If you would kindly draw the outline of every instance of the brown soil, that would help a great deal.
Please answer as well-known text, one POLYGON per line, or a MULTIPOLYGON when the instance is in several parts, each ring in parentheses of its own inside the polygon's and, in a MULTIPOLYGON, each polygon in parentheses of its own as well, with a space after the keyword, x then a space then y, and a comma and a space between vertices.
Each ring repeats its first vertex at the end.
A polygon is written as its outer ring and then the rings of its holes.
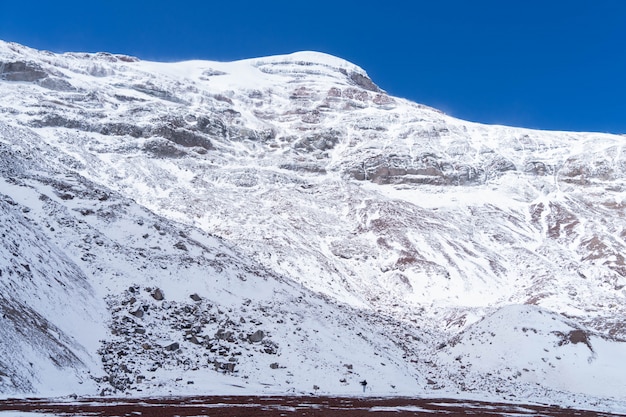
POLYGON ((0 411, 15 411, 18 417, 20 412, 45 413, 61 416, 87 416, 128 417, 132 416, 173 417, 205 416, 272 417, 283 416, 288 417, 311 416, 338 417, 353 416, 392 417, 446 415, 451 417, 458 416, 582 416, 626 416, 618 414, 603 413, 553 406, 527 405, 444 399, 394 398, 345 398, 323 397, 250 397, 229 396, 223 397, 181 397, 130 399, 106 398, 87 398, 70 401, 58 401, 47 399, 12 399, 0 401, 0 411))

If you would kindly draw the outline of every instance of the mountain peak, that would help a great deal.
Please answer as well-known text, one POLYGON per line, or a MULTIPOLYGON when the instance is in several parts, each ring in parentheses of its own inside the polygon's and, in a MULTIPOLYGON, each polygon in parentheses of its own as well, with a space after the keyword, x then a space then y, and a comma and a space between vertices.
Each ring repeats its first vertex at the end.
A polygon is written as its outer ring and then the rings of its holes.
POLYGON ((290 63, 296 65, 319 65, 356 72, 365 73, 363 69, 356 65, 344 59, 323 52, 313 51, 299 51, 290 54, 278 55, 257 58, 252 60, 264 63, 281 63, 285 64, 290 63))
POLYGON ((314 75, 337 75, 339 73, 347 77, 353 83, 361 87, 371 91, 381 91, 368 76, 365 70, 358 66, 346 60, 326 53, 313 51, 301 51, 290 54, 264 57, 246 60, 265 72, 280 72, 293 74, 314 75))
POLYGON ((359 66, 331 55, 309 51, 230 62, 196 61, 161 63, 104 53, 51 53, 0 42, 0 338, 0 394, 50 391, 52 384, 38 376, 50 368, 71 376, 75 388, 87 393, 144 394, 225 392, 218 384, 243 387, 241 393, 308 392, 315 386, 327 395, 358 394, 366 377, 376 395, 479 393, 553 402, 598 404, 590 395, 626 399, 618 388, 626 385, 626 375, 606 371, 626 358, 626 259, 626 147, 623 136, 539 131, 466 122, 381 92, 359 66), (526 346, 522 360, 507 360, 518 346, 526 346), (562 374, 575 375, 579 385, 563 384, 562 374), (83 322, 67 320, 68 314, 81 315, 83 322))

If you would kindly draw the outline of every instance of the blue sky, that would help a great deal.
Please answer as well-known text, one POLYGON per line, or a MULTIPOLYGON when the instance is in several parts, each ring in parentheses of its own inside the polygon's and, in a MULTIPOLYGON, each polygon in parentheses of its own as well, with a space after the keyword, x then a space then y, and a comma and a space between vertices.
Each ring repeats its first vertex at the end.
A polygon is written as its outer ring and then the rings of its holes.
POLYGON ((0 39, 58 52, 77 51, 124 53, 147 59, 168 61, 190 59, 230 60, 294 52, 300 50, 316 50, 342 57, 363 67, 378 85, 392 94, 436 107, 454 116, 468 120, 545 129, 626 133, 626 1, 618 0, 472 0, 385 0, 247 1, 243 0, 165 1, 102 0, 78 1, 0 1, 0 39))

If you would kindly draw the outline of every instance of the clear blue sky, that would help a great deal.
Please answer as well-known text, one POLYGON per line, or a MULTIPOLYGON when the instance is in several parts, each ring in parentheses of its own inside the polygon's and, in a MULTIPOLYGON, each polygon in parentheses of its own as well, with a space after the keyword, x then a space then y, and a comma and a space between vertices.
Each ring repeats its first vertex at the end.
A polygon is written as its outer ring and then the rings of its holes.
POLYGON ((316 50, 342 57, 363 67, 380 87, 392 94, 439 108, 451 115, 470 120, 546 129, 626 133, 626 0, 382 0, 308 0, 135 1, 131 0, 33 1, 0 0, 0 38, 55 52, 77 51, 125 53, 144 59, 168 61, 190 59, 228 60, 294 52, 300 50, 316 50))

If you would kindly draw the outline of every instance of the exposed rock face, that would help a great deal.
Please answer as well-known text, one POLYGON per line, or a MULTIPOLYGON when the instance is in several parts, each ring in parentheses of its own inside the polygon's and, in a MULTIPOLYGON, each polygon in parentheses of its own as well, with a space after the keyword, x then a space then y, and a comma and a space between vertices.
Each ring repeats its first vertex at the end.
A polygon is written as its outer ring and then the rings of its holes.
POLYGON ((48 75, 39 65, 31 62, 18 61, 12 62, 4 62, 0 61, 0 79, 10 81, 33 82, 47 77, 48 75))
POLYGON ((380 89, 372 80, 360 73, 352 72, 349 76, 350 80, 352 80, 356 85, 369 91, 378 92, 382 91, 380 89))
POLYGON ((162 137, 184 147, 200 147, 207 150, 212 149, 211 141, 207 138, 185 129, 175 129, 165 126, 160 126, 150 131, 150 136, 155 136, 162 137))
POLYGON ((43 87, 51 90, 68 92, 77 90, 72 86, 72 84, 65 80, 60 78, 50 77, 46 77, 39 80, 38 84, 43 87))

